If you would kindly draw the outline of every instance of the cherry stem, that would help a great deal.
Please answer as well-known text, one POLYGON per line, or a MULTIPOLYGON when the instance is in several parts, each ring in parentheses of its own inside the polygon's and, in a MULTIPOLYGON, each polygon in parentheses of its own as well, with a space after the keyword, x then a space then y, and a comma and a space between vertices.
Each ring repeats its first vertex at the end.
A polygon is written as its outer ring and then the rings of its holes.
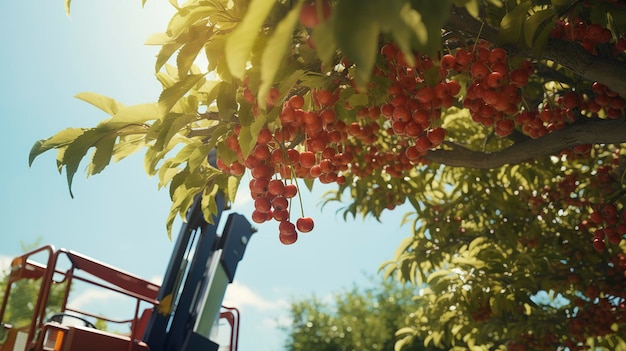
MULTIPOLYGON (((304 209, 301 194, 297 178, 295 174, 295 171, 292 166, 292 180, 296 187, 297 191, 297 196, 299 201, 301 212, 301 217, 304 217, 304 209)), ((291 201, 290 204, 291 206, 291 201)))

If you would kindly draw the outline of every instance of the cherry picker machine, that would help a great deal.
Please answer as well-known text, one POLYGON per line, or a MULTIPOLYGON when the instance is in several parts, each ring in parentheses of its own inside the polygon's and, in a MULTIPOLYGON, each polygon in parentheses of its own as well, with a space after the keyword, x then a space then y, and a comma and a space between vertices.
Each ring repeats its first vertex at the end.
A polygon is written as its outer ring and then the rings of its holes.
MULTIPOLYGON (((221 306, 228 283, 232 282, 237 266, 243 255, 254 229, 244 216, 233 212, 228 215, 221 235, 217 234, 222 210, 215 216, 212 224, 205 221, 200 206, 200 197, 197 197, 187 214, 187 220, 183 223, 161 285, 149 281, 71 250, 57 249, 50 245, 33 250, 13 259, 0 309, 0 351, 200 351, 237 350, 239 315, 238 309, 221 306), (106 290, 110 294, 117 294, 131 300, 132 312, 128 318, 117 319, 90 312, 68 303, 71 291, 77 283, 106 290), (26 303, 32 312, 31 318, 25 322, 13 321, 8 306, 21 298, 19 284, 25 281, 39 285, 36 301, 26 303), (130 332, 123 333, 106 331, 96 328, 97 320, 106 321, 107 325, 114 324, 130 325, 130 332), (218 344, 216 328, 225 321, 230 330, 227 348, 218 344)), ((216 199, 219 209, 224 209, 225 202, 219 194, 216 199)))

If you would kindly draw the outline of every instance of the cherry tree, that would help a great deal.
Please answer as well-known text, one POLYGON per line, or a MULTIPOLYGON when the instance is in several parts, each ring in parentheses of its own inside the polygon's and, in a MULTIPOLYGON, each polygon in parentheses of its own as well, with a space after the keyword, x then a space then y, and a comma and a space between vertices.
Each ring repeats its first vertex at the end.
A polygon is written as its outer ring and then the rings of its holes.
POLYGON ((69 187, 81 161, 86 160, 90 176, 132 153, 144 149, 147 174, 158 176, 161 187, 169 187, 173 206, 166 224, 169 232, 177 215, 184 215, 198 193, 207 219, 218 210, 213 196, 220 192, 232 202, 239 186, 247 187, 256 207, 250 217, 255 223, 275 222, 280 242, 293 245, 303 233, 314 231, 314 219, 306 216, 298 194, 316 183, 336 184, 336 190, 324 195, 324 202, 341 201, 346 216, 380 217, 381 213, 408 202, 414 209, 404 220, 413 232, 398 249, 394 260, 381 266, 384 274, 424 287, 419 297, 428 302, 407 318, 406 327, 398 331, 397 349, 417 338, 429 345, 457 350, 577 350, 592 347, 626 350, 623 331, 626 327, 626 203, 624 199, 626 62, 626 4, 620 0, 442 0, 438 1, 376 0, 267 1, 263 0, 191 0, 182 5, 170 1, 177 9, 164 33, 152 35, 146 44, 160 46, 154 69, 163 90, 156 103, 126 106, 112 98, 84 92, 76 96, 111 115, 93 128, 69 128, 34 144, 29 162, 45 151, 57 150, 57 167, 66 171, 69 187), (205 57, 209 65, 198 66, 198 57, 205 57), (214 149, 217 156, 213 164, 207 158, 214 149))

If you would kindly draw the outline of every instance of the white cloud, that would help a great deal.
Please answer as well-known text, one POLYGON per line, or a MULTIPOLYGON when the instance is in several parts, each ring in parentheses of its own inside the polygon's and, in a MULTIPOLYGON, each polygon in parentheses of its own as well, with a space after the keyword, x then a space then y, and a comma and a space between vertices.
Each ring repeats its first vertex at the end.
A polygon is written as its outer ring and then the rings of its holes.
POLYGON ((13 258, 11 257, 0 255, 0 275, 4 275, 3 274, 8 272, 8 268, 10 267, 11 262, 13 258))
POLYGON ((97 289, 88 289, 74 297, 70 297, 70 300, 68 304, 68 307, 79 310, 84 309, 89 306, 94 306, 103 305, 103 301, 109 302, 112 300, 117 300, 121 298, 120 294, 112 291, 97 289))
POLYGON ((290 304, 285 299, 271 300, 266 299, 252 291, 250 288, 235 281, 228 286, 223 302, 224 306, 234 306, 240 309, 247 305, 260 310, 266 310, 284 308, 290 304))
POLYGON ((234 208, 238 208, 242 207, 247 204, 252 203, 252 199, 250 195, 250 192, 246 178, 244 177, 240 186, 237 191, 233 205, 234 208))
POLYGON ((288 327, 292 325, 293 321, 289 316, 285 315, 281 315, 276 318, 264 318, 262 321, 262 325, 269 328, 274 330, 276 329, 288 327))
POLYGON ((149 280, 151 283, 156 284, 160 286, 163 282, 163 278, 164 277, 155 275, 156 276, 151 277, 149 280))

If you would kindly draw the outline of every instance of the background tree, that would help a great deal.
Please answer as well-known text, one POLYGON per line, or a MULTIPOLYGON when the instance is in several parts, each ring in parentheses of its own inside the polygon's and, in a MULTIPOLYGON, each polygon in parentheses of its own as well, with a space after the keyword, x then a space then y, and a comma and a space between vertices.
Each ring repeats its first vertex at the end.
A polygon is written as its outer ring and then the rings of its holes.
MULTIPOLYGON (((287 334, 286 349, 290 351, 301 351, 305 350, 318 351, 363 350, 393 350, 396 340, 394 336, 397 331, 405 325, 405 319, 420 305, 420 300, 413 300, 417 288, 388 279, 381 281, 372 279, 372 286, 364 288, 355 287, 350 290, 334 294, 330 299, 321 299, 315 296, 293 302, 291 306, 290 315, 292 322, 285 330, 287 334)), ((439 350, 433 346, 426 348, 419 340, 415 340, 410 344, 405 345, 404 350, 439 350)))
MULTIPOLYGON (((3 318, 0 322, 9 324, 17 328, 24 327, 30 325, 42 283, 41 278, 37 279, 24 279, 16 282, 12 285, 8 302, 3 318)), ((50 291, 50 295, 46 309, 46 317, 53 313, 58 313, 64 296, 64 286, 60 285, 53 285, 50 291)), ((4 271, 0 271, 0 302, 4 299, 9 277, 9 272, 4 271)), ((21 244, 23 252, 27 252, 38 247, 41 243, 38 241, 31 244, 21 244)))
POLYGON ((92 148, 87 174, 97 174, 109 164, 145 147, 147 173, 159 176, 161 186, 169 186, 173 207, 166 224, 169 231, 176 215, 185 213, 195 195, 202 193, 206 218, 217 210, 212 196, 221 191, 232 201, 242 178, 246 180, 257 209, 250 215, 255 222, 278 221, 279 240, 289 245, 315 226, 298 201, 297 191, 316 182, 337 184, 337 190, 326 195, 325 201, 344 201, 345 215, 378 217, 383 211, 408 201, 415 209, 404 221, 412 224, 413 235, 399 248, 395 260, 384 266, 385 273, 416 284, 428 283, 427 303, 416 310, 399 347, 417 337, 428 345, 447 345, 456 350, 582 349, 589 346, 626 350, 623 332, 625 326, 626 216, 624 197, 624 164, 626 72, 626 5, 620 0, 449 0, 433 1, 383 0, 249 1, 193 0, 179 6, 165 33, 153 35, 146 43, 162 46, 154 68, 164 90, 156 103, 126 107, 115 100, 88 92, 77 95, 112 116, 93 128, 70 128, 34 145, 29 162, 45 151, 56 149, 58 170, 65 168, 70 186, 79 164, 92 148), (558 297, 559 303, 541 304, 536 297, 545 294, 558 297), (209 60, 204 68, 193 64, 201 53, 209 60), (207 155, 217 148, 215 166, 208 164, 207 155))

